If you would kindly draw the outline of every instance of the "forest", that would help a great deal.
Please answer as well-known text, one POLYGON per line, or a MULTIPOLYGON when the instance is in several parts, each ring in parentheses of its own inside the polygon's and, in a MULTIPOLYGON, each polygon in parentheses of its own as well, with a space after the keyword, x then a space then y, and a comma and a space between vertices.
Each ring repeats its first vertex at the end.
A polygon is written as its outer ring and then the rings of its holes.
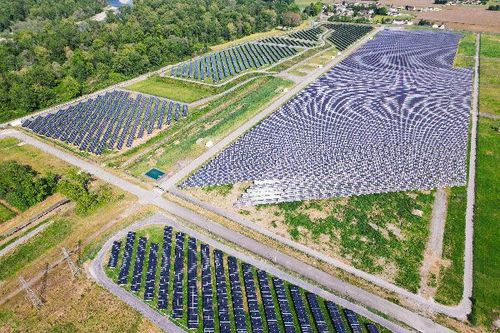
POLYGON ((103 88, 146 72, 190 57, 207 51, 209 46, 258 32, 266 31, 289 22, 290 13, 300 13, 299 7, 289 0, 135 0, 132 7, 121 7, 119 13, 108 12, 106 20, 102 22, 91 20, 91 16, 101 11, 106 4, 101 0, 0 0, 0 123, 25 115, 29 113, 103 88))

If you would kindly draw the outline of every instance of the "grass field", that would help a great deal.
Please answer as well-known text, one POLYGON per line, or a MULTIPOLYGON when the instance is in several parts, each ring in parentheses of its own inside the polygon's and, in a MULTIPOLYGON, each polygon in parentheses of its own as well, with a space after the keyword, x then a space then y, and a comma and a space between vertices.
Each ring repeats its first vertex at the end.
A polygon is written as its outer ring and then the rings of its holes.
POLYGON ((498 310, 500 306, 500 262, 500 257, 496 254, 500 253, 500 229, 499 225, 500 217, 498 206, 500 199, 500 187, 498 173, 498 165, 500 165, 500 121, 480 117, 478 144, 476 178, 476 192, 474 238, 474 283, 473 296, 474 300, 473 323, 490 328, 493 321, 498 319, 498 310))
POLYGON ((146 155, 130 166, 127 170, 135 176, 142 176, 150 167, 155 167, 167 173, 173 172, 185 163, 199 155, 206 149, 206 143, 210 141, 215 143, 249 119, 274 97, 281 93, 284 87, 290 86, 290 82, 279 78, 264 77, 253 80, 225 96, 211 102, 205 107, 192 111, 191 116, 172 137, 167 144, 146 155))
POLYGON ((480 112, 485 113, 500 114, 500 72, 499 68, 500 56, 500 34, 492 35, 483 34, 481 38, 481 43, 480 82, 479 104, 480 112))
POLYGON ((56 246, 70 234, 72 227, 72 225, 70 221, 66 219, 59 219, 52 224, 36 236, 26 243, 19 246, 15 251, 8 255, 0 258, 0 281, 3 281, 17 274, 24 266, 29 264, 34 260, 52 248, 56 246))
POLYGON ((463 276, 464 264, 463 260, 465 236, 465 212, 467 200, 466 191, 466 187, 453 187, 448 189, 449 193, 448 198, 448 209, 443 240, 443 258, 449 267, 441 267, 440 277, 438 279, 438 288, 435 296, 435 300, 443 304, 452 305, 458 304, 461 299, 463 288, 463 276))
POLYGON ((14 138, 0 139, 0 161, 15 160, 21 164, 29 164, 33 169, 42 174, 45 174, 49 171, 60 174, 68 170, 70 166, 64 162, 45 153, 30 145, 24 144, 14 138))
POLYGON ((464 37, 460 40, 456 55, 454 61, 454 66, 459 67, 472 68, 474 65, 475 47, 476 35, 472 33, 464 33, 464 37))
POLYGON ((0 223, 2 223, 9 220, 15 216, 17 214, 4 205, 0 203, 0 223))
POLYGON ((127 89, 166 98, 177 101, 188 103, 195 101, 214 94, 214 88, 210 86, 187 82, 188 81, 176 80, 171 78, 154 76, 126 87, 127 89))

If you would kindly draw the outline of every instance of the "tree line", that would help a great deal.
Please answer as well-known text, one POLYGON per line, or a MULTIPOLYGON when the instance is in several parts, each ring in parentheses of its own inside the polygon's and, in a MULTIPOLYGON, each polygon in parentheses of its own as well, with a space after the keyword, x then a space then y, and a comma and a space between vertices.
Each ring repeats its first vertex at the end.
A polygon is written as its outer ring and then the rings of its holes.
POLYGON ((118 14, 109 12, 105 22, 98 22, 87 18, 102 9, 102 0, 49 0, 45 1, 27 0, 14 1, 0 0, 0 25, 4 30, 0 35, 0 123, 45 107, 59 103, 133 77, 150 70, 191 57, 207 51, 209 46, 258 32, 266 31, 283 24, 297 24, 297 17, 291 13, 300 13, 299 8, 290 0, 136 0, 132 7, 121 7, 118 14))

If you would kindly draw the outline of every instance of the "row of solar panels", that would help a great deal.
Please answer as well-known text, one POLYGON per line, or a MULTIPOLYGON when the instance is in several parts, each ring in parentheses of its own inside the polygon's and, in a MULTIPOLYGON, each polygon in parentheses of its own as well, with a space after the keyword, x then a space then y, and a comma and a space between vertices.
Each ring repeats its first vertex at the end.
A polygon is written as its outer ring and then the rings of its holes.
POLYGON ((206 56, 198 58, 188 62, 182 63, 172 67, 170 73, 172 77, 178 77, 204 81, 205 80, 211 78, 213 82, 217 82, 237 74, 250 68, 257 68, 278 62, 282 59, 295 55, 298 51, 296 48, 284 45, 279 45, 255 43, 246 43, 241 45, 218 52, 212 53, 206 56))
MULTIPOLYGON (((345 319, 337 306, 333 302, 321 300, 317 295, 305 292, 298 287, 275 277, 270 277, 265 271, 259 270, 248 264, 239 262, 235 257, 227 256, 221 251, 216 249, 212 251, 207 244, 201 244, 198 252, 198 240, 181 232, 175 234, 174 257, 170 258, 173 232, 172 227, 165 227, 163 235, 163 244, 151 243, 144 282, 144 300, 153 303, 157 297, 156 307, 161 310, 166 310, 174 318, 183 320, 187 305, 187 329, 201 328, 207 333, 216 331, 216 322, 218 322, 218 331, 222 333, 236 332, 240 333, 251 332, 263 333, 266 329, 271 333, 318 332, 329 332, 331 326, 337 332, 346 332, 348 327, 355 333, 364 331, 356 314, 348 309, 344 310, 345 319), (158 253, 161 245, 163 249, 160 270, 159 288, 156 292, 156 275, 158 263, 158 253), (198 295, 199 277, 201 277, 201 319, 198 313, 198 295), (172 288, 169 288, 170 266, 173 260, 173 275, 172 288), (184 269, 186 240, 187 238, 187 269, 184 269), (201 262, 201 273, 198 277, 198 266, 201 262), (172 296, 170 308, 168 301, 172 296), (213 294, 215 288, 215 301, 213 294)), ((135 232, 128 232, 125 242, 125 248, 121 252, 121 241, 114 241, 108 263, 108 268, 112 270, 119 268, 117 283, 126 287, 131 279, 130 290, 139 296, 148 245, 146 238, 140 237, 137 243, 135 232), (134 270, 129 272, 134 254, 135 254, 134 270)), ((371 332, 378 332, 377 327, 371 323, 365 327, 371 332)))
POLYGON ((143 138, 145 134, 151 135, 155 129, 160 129, 171 124, 172 121, 177 121, 182 117, 186 117, 188 113, 188 105, 181 103, 140 94, 135 99, 130 92, 119 90, 114 90, 50 114, 36 117, 23 122, 22 126, 29 129, 38 134, 76 146, 81 150, 99 155, 103 153, 105 149, 122 149, 124 145, 131 147, 134 141, 143 138))

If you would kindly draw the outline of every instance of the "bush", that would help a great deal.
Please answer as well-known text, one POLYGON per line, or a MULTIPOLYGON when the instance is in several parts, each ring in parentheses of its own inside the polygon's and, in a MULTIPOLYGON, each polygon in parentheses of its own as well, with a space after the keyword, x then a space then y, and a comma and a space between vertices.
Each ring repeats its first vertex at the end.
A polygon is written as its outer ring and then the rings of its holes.
POLYGON ((27 209, 44 200, 45 198, 54 193, 56 187, 58 176, 49 172, 45 177, 41 177, 38 173, 28 165, 22 165, 15 161, 5 161, 0 164, 0 198, 6 201, 11 205, 22 211, 27 209))
POLYGON ((100 205, 103 203, 111 201, 113 193, 110 187, 106 185, 101 186, 93 191, 88 187, 92 181, 92 178, 90 174, 82 172, 76 169, 71 169, 60 181, 57 187, 59 192, 76 203, 76 213, 79 215, 87 215, 100 205))

